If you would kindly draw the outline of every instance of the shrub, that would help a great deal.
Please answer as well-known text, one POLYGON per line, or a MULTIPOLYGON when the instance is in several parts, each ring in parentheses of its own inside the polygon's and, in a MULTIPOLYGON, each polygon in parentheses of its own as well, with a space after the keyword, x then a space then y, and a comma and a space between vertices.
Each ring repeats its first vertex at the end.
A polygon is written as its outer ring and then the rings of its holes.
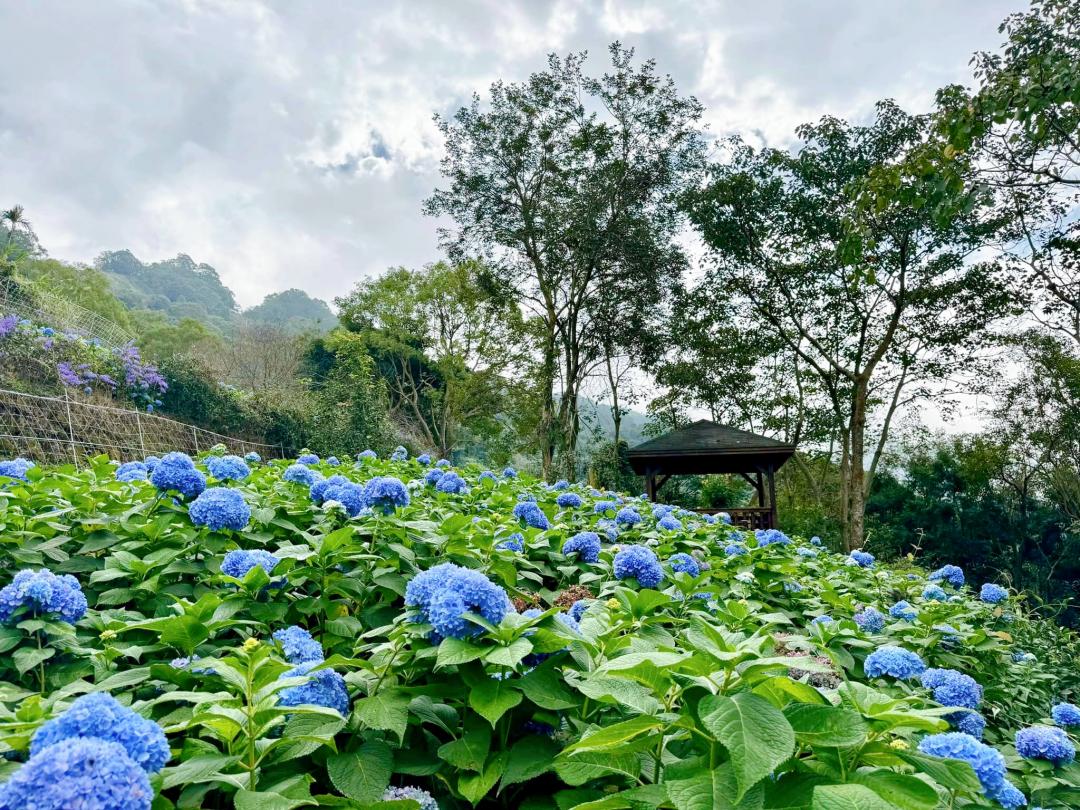
POLYGON ((222 462, 167 453, 146 479, 117 480, 117 467, 101 457, 82 470, 40 468, 5 484, 0 536, 1 575, 0 744, 8 755, 0 806, 67 807, 84 800, 113 808, 179 807, 377 806, 383 799, 432 808, 699 807, 810 807, 1061 806, 1080 790, 1074 758, 1079 646, 1075 635, 1030 615, 1020 593, 985 602, 954 565, 932 575, 918 568, 867 567, 784 531, 748 534, 683 510, 573 485, 549 487, 524 475, 494 480, 475 467, 436 470, 465 482, 444 493, 425 481, 431 469, 415 458, 256 463, 244 477, 185 500, 181 485, 222 462), (350 492, 372 508, 341 509, 350 492), (123 792, 120 800, 97 794, 104 782, 123 792), (577 494, 583 505, 560 509, 566 494, 577 494), (925 598, 932 584, 944 598, 925 598))

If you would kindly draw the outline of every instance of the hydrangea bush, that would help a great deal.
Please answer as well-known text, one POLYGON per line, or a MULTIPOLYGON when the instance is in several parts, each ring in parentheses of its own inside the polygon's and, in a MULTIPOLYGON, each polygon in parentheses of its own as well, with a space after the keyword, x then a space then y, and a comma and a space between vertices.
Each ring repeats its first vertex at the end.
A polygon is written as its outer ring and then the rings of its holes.
POLYGON ((722 520, 562 481, 550 487, 511 470, 497 475, 420 455, 364 452, 352 463, 302 454, 295 462, 174 454, 118 466, 101 457, 82 470, 11 467, 0 517, 0 808, 275 808, 326 807, 449 810, 472 807, 532 810, 745 809, 1080 807, 1080 771, 1074 757, 1080 721, 1080 645, 1074 635, 1031 614, 1022 595, 992 583, 968 585, 958 564, 930 572, 829 550, 829 540, 741 530, 722 520))

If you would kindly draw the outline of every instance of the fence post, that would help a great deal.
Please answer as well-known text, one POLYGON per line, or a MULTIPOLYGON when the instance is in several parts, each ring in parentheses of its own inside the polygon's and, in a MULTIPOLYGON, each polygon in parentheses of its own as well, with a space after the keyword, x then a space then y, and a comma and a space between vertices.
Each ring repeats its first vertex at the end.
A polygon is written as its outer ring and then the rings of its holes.
POLYGON ((196 456, 199 452, 199 448, 197 429, 195 426, 192 426, 192 431, 194 442, 196 456))
POLYGON ((79 467, 78 454, 75 444, 73 426, 71 415, 70 398, 69 394, 65 391, 64 399, 65 403, 67 424, 69 433, 69 439, 74 465, 77 470, 79 467))
POLYGON ((135 410, 136 421, 137 425, 139 439, 140 449, 143 456, 146 457, 146 448, 145 448, 143 432, 141 424, 141 416, 139 411, 135 410))
POLYGON ((284 451, 283 444, 279 444, 279 448, 280 456, 281 460, 286 458, 284 451))

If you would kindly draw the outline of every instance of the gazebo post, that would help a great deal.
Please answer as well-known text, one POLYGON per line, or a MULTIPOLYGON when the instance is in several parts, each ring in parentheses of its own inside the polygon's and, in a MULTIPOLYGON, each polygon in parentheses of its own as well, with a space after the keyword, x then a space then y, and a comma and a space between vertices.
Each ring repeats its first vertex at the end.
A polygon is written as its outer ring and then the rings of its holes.
POLYGON ((766 507, 765 498, 765 490, 761 468, 759 468, 756 473, 756 480, 755 487, 758 498, 758 506, 762 508, 766 507))
POLYGON ((648 471, 645 477, 646 493, 649 500, 655 503, 657 499, 656 477, 654 472, 648 471))
POLYGON ((771 465, 767 471, 768 486, 769 494, 769 529, 776 528, 778 521, 775 487, 775 470, 771 465))

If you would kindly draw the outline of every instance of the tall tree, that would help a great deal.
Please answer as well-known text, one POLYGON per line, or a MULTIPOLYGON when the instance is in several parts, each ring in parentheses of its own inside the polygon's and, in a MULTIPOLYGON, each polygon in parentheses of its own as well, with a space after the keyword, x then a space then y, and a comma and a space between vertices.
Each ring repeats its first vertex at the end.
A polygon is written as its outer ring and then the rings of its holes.
POLYGON ((390 395, 392 414, 424 446, 447 456, 464 440, 466 432, 483 433, 497 432, 507 385, 503 375, 519 361, 522 326, 521 312, 510 296, 492 287, 488 269, 479 262, 469 261, 453 265, 442 262, 414 271, 400 267, 375 280, 361 282, 347 297, 336 299, 344 326, 363 335, 384 376, 390 395))
POLYGON ((1008 216, 1009 226, 1002 238, 1003 255, 1012 268, 1015 294, 1029 304, 1031 314, 1047 329, 1072 345, 1072 352, 1080 352, 1080 226, 1074 213, 1080 202, 1080 3, 1075 0, 1035 0, 1029 10, 1008 16, 999 29, 1007 37, 1000 52, 976 54, 973 60, 978 87, 972 94, 957 86, 943 89, 938 97, 947 114, 942 119, 953 149, 963 155, 973 153, 979 171, 970 178, 992 191, 1000 213, 1008 216))
POLYGON ((482 255, 541 326, 536 374, 541 394, 539 429, 544 474, 553 475, 556 448, 561 447, 567 467, 574 468, 579 421, 577 406, 580 385, 603 354, 598 313, 605 302, 620 301, 627 307, 645 306, 663 296, 678 278, 686 262, 676 242, 680 219, 676 198, 695 177, 703 159, 703 144, 697 126, 703 109, 695 99, 679 95, 670 77, 659 75, 652 60, 634 65, 633 52, 616 43, 611 46, 611 71, 595 79, 583 74, 585 54, 548 58, 548 68, 515 85, 496 81, 483 108, 478 96, 448 119, 436 118, 447 144, 441 170, 448 183, 425 203, 426 213, 453 221, 440 234, 452 256, 482 255))
POLYGON ((713 167, 708 185, 690 197, 689 210, 708 247, 712 265, 703 283, 705 292, 728 296, 747 324, 778 340, 814 379, 836 421, 841 479, 841 510, 846 547, 855 548, 864 540, 864 503, 896 412, 904 405, 948 393, 950 384, 979 357, 988 324, 1005 311, 1010 299, 989 266, 970 260, 992 229, 978 215, 977 204, 944 219, 918 202, 925 190, 898 168, 908 160, 926 161, 926 150, 933 148, 929 118, 908 115, 891 102, 881 102, 874 123, 858 127, 830 117, 797 130, 802 143, 792 152, 768 149, 758 152, 735 140, 731 160, 713 167), (878 205, 863 206, 858 186, 868 177, 875 178, 879 189, 893 181, 889 194, 877 194, 878 205))

